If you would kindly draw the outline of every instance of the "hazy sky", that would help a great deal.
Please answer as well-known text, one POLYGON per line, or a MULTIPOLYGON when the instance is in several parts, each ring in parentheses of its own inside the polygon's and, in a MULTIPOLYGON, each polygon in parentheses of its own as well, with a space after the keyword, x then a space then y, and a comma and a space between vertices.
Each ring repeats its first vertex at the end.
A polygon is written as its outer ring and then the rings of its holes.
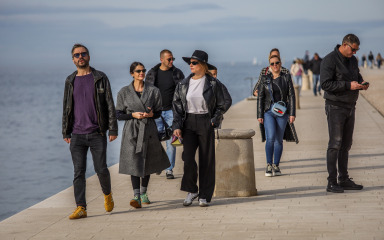
POLYGON ((199 0, 191 1, 169 0, 130 1, 124 0, 107 1, 93 0, 1 0, 0 5, 0 67, 21 66, 47 66, 65 64, 71 64, 70 49, 75 42, 80 42, 89 47, 93 63, 127 64, 135 60, 150 63, 158 61, 160 49, 168 48, 173 51, 177 60, 175 64, 180 64, 181 56, 190 56, 195 48, 209 52, 210 61, 216 62, 220 61, 225 62, 251 61, 254 57, 265 62, 270 49, 277 46, 286 60, 296 57, 303 57, 305 50, 309 50, 311 55, 316 52, 323 56, 333 49, 346 33, 355 33, 361 40, 361 50, 357 55, 359 56, 372 50, 376 55, 378 51, 384 53, 384 0, 322 0, 289 1, 227 0, 199 0))

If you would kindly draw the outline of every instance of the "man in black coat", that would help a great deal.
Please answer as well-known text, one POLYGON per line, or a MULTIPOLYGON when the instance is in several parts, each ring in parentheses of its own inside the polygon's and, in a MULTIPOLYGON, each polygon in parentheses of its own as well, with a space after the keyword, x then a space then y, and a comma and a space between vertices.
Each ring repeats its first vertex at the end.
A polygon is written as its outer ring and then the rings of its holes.
POLYGON ((320 67, 322 59, 319 57, 318 53, 315 53, 313 58, 310 62, 310 68, 313 74, 313 88, 314 96, 317 96, 317 92, 320 96, 321 95, 320 76, 320 67))
POLYGON ((329 139, 327 154, 328 184, 326 189, 328 192, 341 193, 345 190, 361 190, 363 186, 354 183, 348 175, 348 159, 349 151, 352 145, 352 140, 355 121, 355 107, 359 94, 359 90, 368 90, 369 84, 362 79, 359 71, 357 59, 354 55, 359 49, 360 42, 357 36, 353 34, 349 34, 344 37, 341 45, 337 45, 334 50, 323 59, 320 70, 320 76, 321 86, 324 91, 325 105, 325 109, 328 123, 329 139))
MULTIPOLYGON (((160 63, 153 67, 148 73, 145 80, 145 84, 151 84, 159 88, 162 98, 162 113, 161 115, 166 123, 170 126, 172 126, 173 119, 172 102, 174 93, 177 85, 180 81, 184 79, 184 75, 180 69, 176 68, 173 64, 175 58, 170 50, 165 49, 160 52, 160 63)), ((166 140, 166 150, 171 166, 166 169, 166 179, 174 179, 173 170, 175 163, 176 148, 171 143, 172 139, 166 140)), ((165 127, 162 118, 155 119, 157 127, 159 132, 165 132, 165 127)))

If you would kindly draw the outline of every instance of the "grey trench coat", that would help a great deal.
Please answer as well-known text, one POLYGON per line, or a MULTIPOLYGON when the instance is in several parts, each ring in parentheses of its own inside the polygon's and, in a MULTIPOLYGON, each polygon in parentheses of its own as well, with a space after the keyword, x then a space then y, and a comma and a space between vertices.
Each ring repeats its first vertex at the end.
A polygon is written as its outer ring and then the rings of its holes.
MULTIPOLYGON (((157 128, 154 119, 150 118, 140 119, 135 119, 126 120, 122 133, 120 157, 119 173, 141 177, 164 170, 171 165, 164 149, 159 141, 157 128)), ((143 112, 148 112, 148 107, 150 107, 154 112, 161 111, 162 103, 161 97, 159 89, 149 84, 145 84, 141 97, 139 98, 134 89, 133 84, 131 84, 119 90, 117 101, 116 110, 126 112, 124 113, 143 112)))

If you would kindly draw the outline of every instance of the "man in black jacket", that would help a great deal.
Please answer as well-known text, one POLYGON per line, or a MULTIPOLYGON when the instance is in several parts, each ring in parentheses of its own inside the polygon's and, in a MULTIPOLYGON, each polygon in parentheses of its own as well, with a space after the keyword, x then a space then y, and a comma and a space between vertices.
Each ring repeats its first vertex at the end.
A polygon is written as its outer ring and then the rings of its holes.
POLYGON ((318 53, 315 53, 313 59, 309 62, 310 68, 313 74, 313 88, 314 96, 317 96, 317 92, 321 95, 320 76, 320 67, 322 59, 319 57, 318 53))
POLYGON ((359 94, 359 90, 368 90, 369 84, 362 79, 359 71, 357 59, 354 55, 359 49, 360 42, 357 36, 353 34, 348 34, 343 38, 342 45, 337 45, 334 50, 325 57, 321 63, 320 76, 321 86, 324 91, 325 105, 325 109, 327 117, 329 134, 329 140, 327 154, 328 184, 326 190, 329 192, 341 193, 345 190, 361 190, 363 186, 354 183, 348 175, 348 155, 351 147, 355 120, 355 106, 359 94))
POLYGON ((95 172, 97 173, 102 190, 104 194, 104 206, 107 212, 112 211, 114 206, 111 190, 111 185, 110 174, 106 162, 106 156, 107 144, 106 131, 109 130, 109 141, 111 142, 116 139, 118 130, 113 99, 109 81, 105 74, 89 66, 90 57, 88 49, 83 45, 79 44, 75 44, 71 52, 73 61, 78 70, 68 76, 65 82, 63 105, 62 130, 64 141, 70 144, 70 149, 74 167, 74 178, 73 182, 75 199, 77 206, 76 210, 68 217, 71 219, 77 219, 87 217, 85 191, 86 187, 85 172, 86 172, 87 156, 88 149, 91 149, 95 172))
MULTIPOLYGON (((151 69, 146 76, 145 83, 154 85, 159 88, 162 98, 162 113, 161 115, 166 123, 170 126, 172 126, 173 119, 172 104, 173 96, 177 85, 180 81, 184 79, 184 75, 180 69, 176 68, 173 64, 175 58, 170 50, 165 49, 160 52, 160 59, 161 63, 158 64, 151 69)), ((175 163, 176 148, 171 144, 172 139, 166 140, 166 150, 171 166, 166 169, 166 179, 174 179, 173 170, 175 163)), ((161 118, 157 118, 155 121, 159 132, 165 132, 165 127, 161 118)))

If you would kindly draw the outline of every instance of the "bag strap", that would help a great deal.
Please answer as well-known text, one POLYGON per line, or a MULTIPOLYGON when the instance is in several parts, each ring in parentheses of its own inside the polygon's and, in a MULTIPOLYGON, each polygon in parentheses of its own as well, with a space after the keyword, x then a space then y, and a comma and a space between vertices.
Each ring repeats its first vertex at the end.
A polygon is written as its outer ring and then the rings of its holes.
MULTIPOLYGON (((268 89, 270 93, 271 97, 273 103, 275 103, 275 102, 271 88, 271 82, 274 80, 270 79, 270 81, 268 85, 268 89)), ((284 102, 283 101, 283 94, 281 89, 280 86, 275 83, 274 83, 279 89, 281 97, 281 99, 280 101, 284 102)))
POLYGON ((164 127, 165 131, 169 128, 169 126, 165 120, 162 115, 159 116, 161 117, 164 127))

